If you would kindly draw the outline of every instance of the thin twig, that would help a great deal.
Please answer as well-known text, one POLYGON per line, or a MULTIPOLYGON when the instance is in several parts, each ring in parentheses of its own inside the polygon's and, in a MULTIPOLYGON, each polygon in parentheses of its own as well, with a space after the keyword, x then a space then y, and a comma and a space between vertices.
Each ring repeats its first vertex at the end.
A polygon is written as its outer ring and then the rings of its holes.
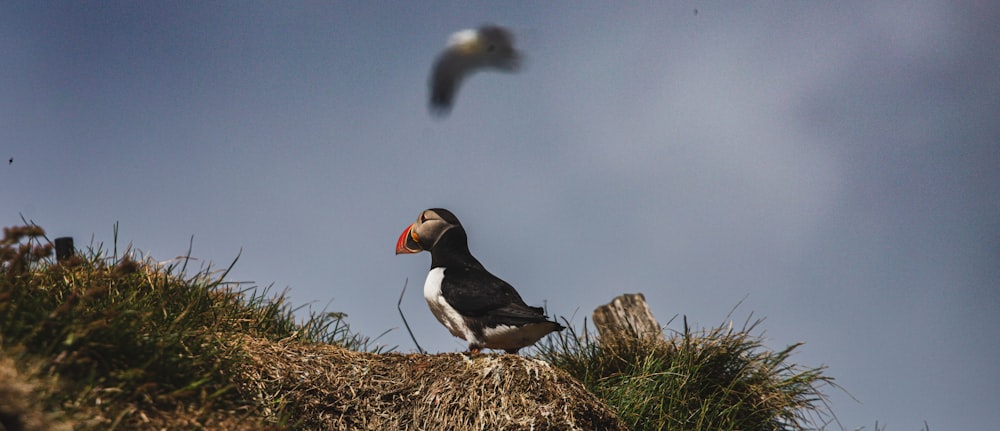
POLYGON ((416 340, 412 331, 406 320, 401 308, 401 304, 408 282, 408 278, 404 280, 404 285, 401 292, 399 299, 397 303, 397 308, 405 326, 412 340, 418 349, 419 353, 424 354, 426 353, 419 344, 416 340))

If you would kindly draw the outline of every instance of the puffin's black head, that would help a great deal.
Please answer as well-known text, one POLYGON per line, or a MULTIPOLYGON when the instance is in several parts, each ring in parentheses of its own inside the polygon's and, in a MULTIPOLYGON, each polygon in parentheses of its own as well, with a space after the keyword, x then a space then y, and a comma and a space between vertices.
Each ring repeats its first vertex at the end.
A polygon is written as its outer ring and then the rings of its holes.
POLYGON ((432 251, 436 243, 446 231, 456 227, 461 228, 461 224, 455 215, 446 209, 435 208, 425 210, 418 216, 417 220, 403 231, 397 242, 396 254, 416 253, 424 250, 432 251))

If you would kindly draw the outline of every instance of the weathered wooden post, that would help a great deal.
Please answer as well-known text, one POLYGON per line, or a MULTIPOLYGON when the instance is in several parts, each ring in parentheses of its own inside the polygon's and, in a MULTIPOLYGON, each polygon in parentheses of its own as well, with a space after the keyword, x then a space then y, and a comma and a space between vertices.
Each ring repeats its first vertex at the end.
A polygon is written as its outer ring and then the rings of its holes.
POLYGON ((57 261, 63 261, 73 256, 75 252, 74 245, 72 237, 60 237, 55 239, 55 243, 56 255, 57 261))
POLYGON ((635 339, 651 340, 664 338, 663 331, 641 293, 634 294, 624 294, 617 297, 610 303, 597 307, 593 313, 593 321, 598 330, 601 339, 609 340, 613 338, 624 339, 630 338, 635 339))

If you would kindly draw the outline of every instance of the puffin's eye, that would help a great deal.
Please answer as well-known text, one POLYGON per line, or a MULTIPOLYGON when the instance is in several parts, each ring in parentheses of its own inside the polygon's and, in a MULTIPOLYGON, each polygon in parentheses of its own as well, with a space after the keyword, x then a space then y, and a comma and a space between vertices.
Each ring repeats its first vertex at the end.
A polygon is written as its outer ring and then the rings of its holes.
POLYGON ((427 218, 425 214, 423 212, 420 216, 420 222, 422 223, 427 221, 427 218))

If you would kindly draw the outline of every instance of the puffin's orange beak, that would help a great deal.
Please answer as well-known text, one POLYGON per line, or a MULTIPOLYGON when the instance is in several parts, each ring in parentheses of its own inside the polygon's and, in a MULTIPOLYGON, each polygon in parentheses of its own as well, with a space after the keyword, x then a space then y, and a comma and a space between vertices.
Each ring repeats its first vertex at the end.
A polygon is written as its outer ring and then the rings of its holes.
POLYGON ((396 250, 396 254, 408 254, 421 252, 422 250, 419 244, 419 239, 415 231, 413 229, 415 224, 410 224, 402 233, 397 241, 396 250), (411 244, 414 248, 410 248, 411 244))

